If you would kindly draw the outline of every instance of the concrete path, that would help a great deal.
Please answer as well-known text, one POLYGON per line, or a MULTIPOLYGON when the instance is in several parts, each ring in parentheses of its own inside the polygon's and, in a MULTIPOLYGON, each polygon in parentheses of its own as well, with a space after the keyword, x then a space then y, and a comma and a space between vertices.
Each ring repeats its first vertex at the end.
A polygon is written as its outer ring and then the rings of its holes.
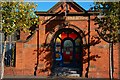
MULTIPOLYGON (((108 78, 88 78, 74 77, 43 77, 29 76, 6 76, 1 80, 111 80, 108 78)), ((119 79, 115 79, 113 80, 117 80, 119 79)))

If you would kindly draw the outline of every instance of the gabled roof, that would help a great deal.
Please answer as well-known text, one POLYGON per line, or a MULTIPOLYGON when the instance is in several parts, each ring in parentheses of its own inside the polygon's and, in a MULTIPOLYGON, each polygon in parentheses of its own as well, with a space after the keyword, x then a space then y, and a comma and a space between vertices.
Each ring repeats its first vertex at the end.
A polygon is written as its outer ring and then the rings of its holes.
MULTIPOLYGON (((92 11, 87 11, 75 2, 71 1, 73 2, 66 2, 68 4, 69 5, 74 9, 76 10, 72 12, 70 12, 66 15, 72 16, 83 15, 89 15, 87 14, 91 15, 95 15, 94 14, 98 15, 100 13, 98 12, 92 12, 94 11, 90 12, 92 11)), ((54 16, 52 15, 60 16, 58 15, 62 16, 60 15, 65 15, 65 13, 60 11, 61 12, 57 11, 59 12, 56 12, 59 7, 60 9, 63 4, 64 3, 65 3, 65 2, 58 2, 58 3, 53 6, 52 8, 47 11, 38 11, 34 12, 37 14, 35 15, 46 16, 54 16)))
MULTIPOLYGON (((64 2, 58 2, 57 4, 52 7, 52 8, 47 11, 49 13, 54 13, 54 11, 58 9, 61 5, 63 5, 64 2)), ((74 7, 83 12, 86 12, 86 10, 84 9, 79 5, 75 2, 67 2, 65 3, 70 4, 76 6, 74 7)))
POLYGON ((83 10, 81 11, 85 12, 87 11, 75 2, 71 2, 77 7, 79 8, 77 9, 83 10))

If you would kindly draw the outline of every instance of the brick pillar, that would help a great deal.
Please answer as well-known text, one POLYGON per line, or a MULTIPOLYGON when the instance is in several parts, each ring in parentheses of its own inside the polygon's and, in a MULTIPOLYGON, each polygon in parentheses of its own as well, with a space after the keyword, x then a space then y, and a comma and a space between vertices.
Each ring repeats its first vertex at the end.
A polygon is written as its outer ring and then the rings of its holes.
POLYGON ((18 69, 22 69, 23 65, 22 57, 23 51, 23 43, 19 42, 17 42, 16 45, 16 68, 18 69))

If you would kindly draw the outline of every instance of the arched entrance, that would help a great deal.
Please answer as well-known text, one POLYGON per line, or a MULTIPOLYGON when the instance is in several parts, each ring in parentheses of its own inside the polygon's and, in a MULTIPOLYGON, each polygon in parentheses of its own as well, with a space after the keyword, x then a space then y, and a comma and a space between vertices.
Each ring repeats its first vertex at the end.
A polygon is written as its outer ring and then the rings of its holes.
POLYGON ((79 69, 81 76, 82 74, 82 66, 83 68, 82 60, 83 56, 82 58, 82 49, 83 51, 82 46, 82 37, 79 35, 80 34, 73 29, 69 28, 61 28, 63 29, 59 29, 55 34, 53 37, 52 43, 53 43, 52 47, 53 51, 53 69, 58 68, 58 67, 61 68, 65 67, 70 68, 75 68, 79 69))

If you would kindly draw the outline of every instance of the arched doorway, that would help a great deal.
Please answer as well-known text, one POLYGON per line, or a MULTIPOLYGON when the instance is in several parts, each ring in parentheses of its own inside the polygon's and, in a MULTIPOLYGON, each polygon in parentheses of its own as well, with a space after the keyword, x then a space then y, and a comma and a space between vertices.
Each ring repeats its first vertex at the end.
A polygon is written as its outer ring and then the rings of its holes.
POLYGON ((58 68, 56 67, 61 67, 61 68, 65 67, 72 68, 78 68, 80 70, 80 74, 82 75, 82 71, 83 67, 82 60, 83 56, 82 58, 82 49, 83 51, 82 44, 82 37, 79 35, 80 34, 73 29, 69 28, 61 28, 63 29, 59 29, 55 34, 53 37, 52 43, 53 43, 52 47, 53 51, 53 69, 58 68))

